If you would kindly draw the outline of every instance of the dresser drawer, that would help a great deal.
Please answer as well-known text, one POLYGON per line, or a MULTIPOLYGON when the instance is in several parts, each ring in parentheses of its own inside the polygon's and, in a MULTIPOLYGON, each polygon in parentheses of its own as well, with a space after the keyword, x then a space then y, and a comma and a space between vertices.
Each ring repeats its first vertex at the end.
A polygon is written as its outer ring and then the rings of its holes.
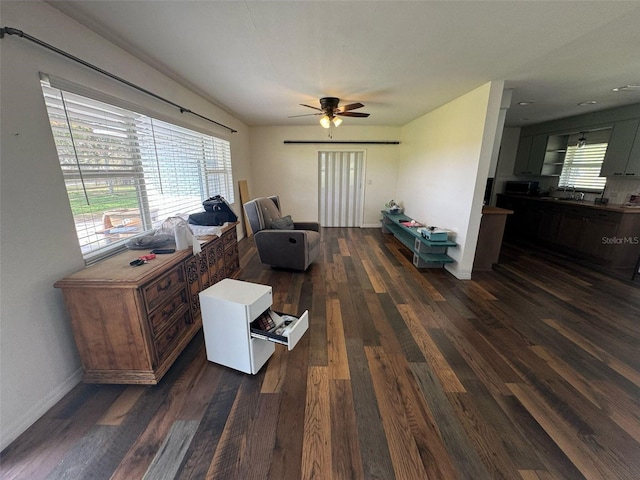
POLYGON ((225 248, 228 248, 228 246, 234 243, 237 243, 237 233, 235 228, 225 233, 222 237, 223 244, 225 248))
POLYGON ((225 275, 229 276, 236 272, 239 268, 239 258, 237 249, 232 249, 225 251, 225 275))
POLYGON ((159 334, 154 336, 156 349, 159 361, 161 362, 165 356, 173 351, 173 347, 180 339, 190 326, 190 313, 188 308, 184 308, 178 315, 174 316, 173 320, 159 334))
POLYGON ((184 270, 182 265, 178 265, 172 270, 155 281, 143 287, 143 294, 147 312, 151 312, 163 303, 167 298, 176 294, 185 288, 185 277, 184 270))
POLYGON ((154 336, 156 335, 167 327, 171 321, 171 317, 184 306, 189 307, 189 302, 186 289, 184 289, 168 299, 169 301, 156 310, 149 318, 149 322, 154 336))

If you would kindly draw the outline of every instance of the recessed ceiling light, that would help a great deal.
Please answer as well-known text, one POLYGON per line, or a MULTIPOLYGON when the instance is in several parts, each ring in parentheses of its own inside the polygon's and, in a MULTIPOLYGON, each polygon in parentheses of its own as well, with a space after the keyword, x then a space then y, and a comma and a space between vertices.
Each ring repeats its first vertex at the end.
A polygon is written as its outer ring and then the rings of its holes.
POLYGON ((521 101, 517 103, 519 104, 518 105, 522 106, 526 106, 534 103, 534 101, 521 101))
POLYGON ((635 91, 640 90, 640 84, 632 84, 624 86, 615 88, 611 91, 619 92, 617 91, 635 91))
POLYGON ((596 101, 592 100, 593 101, 588 101, 582 102, 577 105, 582 106, 592 105, 597 103, 596 101))

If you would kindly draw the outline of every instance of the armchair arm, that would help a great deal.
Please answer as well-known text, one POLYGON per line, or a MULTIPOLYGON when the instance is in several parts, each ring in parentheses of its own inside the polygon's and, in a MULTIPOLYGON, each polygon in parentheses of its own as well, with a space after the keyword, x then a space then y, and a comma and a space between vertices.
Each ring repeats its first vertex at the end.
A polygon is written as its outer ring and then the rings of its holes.
POLYGON ((319 232, 319 223, 317 222, 294 222, 294 229, 297 230, 310 230, 314 231, 319 232))

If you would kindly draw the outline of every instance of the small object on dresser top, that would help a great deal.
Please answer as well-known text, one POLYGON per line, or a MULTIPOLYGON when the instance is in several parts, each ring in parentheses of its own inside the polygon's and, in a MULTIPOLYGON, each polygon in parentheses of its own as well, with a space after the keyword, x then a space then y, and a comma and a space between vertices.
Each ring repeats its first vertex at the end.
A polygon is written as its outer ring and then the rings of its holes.
POLYGON ((175 248, 169 248, 167 249, 154 249, 149 253, 154 254, 170 254, 175 253, 175 248))

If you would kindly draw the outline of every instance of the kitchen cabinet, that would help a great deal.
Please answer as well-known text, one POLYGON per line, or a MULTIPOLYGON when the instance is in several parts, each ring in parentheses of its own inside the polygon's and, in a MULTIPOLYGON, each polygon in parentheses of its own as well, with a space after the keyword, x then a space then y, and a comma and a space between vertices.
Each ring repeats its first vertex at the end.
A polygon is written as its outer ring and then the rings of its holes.
POLYGON ((514 212, 507 218, 504 233, 504 238, 512 241, 531 236, 531 224, 529 220, 531 214, 525 196, 509 195, 498 194, 496 207, 514 212))
POLYGON ((625 175, 630 176, 635 176, 636 178, 640 178, 640 125, 639 125, 629 157, 625 170, 625 175))
POLYGON ((541 134, 533 136, 524 136, 520 138, 514 166, 514 175, 520 175, 543 176, 558 176, 561 174, 567 147, 569 135, 554 135, 541 134))
POLYGON ((585 256, 597 263, 606 264, 612 257, 612 245, 604 242, 602 238, 614 238, 616 234, 621 215, 614 212, 594 211, 587 207, 568 206, 563 213, 559 225, 557 239, 558 244, 569 249, 574 252, 585 256))
POLYGON ((560 176, 563 168, 566 155, 569 138, 568 133, 563 135, 549 135, 547 140, 541 172, 541 176, 560 176))
POLYGON ((510 241, 542 244, 549 248, 626 277, 631 275, 632 268, 640 253, 640 210, 624 208, 620 206, 596 206, 578 202, 553 200, 540 198, 499 194, 497 207, 512 209, 515 213, 508 218, 504 236, 510 241))
POLYGON ((636 176, 640 178, 640 119, 631 119, 616 122, 614 125, 600 172, 600 176, 607 176, 623 177, 636 176))
POLYGON ((515 160, 514 171, 514 175, 540 175, 543 167, 547 143, 547 134, 543 134, 532 136, 524 136, 520 138, 515 160))
POLYGON ((534 136, 521 136, 519 140, 514 166, 514 174, 517 175, 522 174, 526 174, 530 170, 529 163, 529 159, 533 137, 534 136))
POLYGON ((236 230, 236 222, 222 229, 222 237, 212 236, 202 245, 202 253, 194 257, 191 249, 178 251, 172 254, 160 255, 140 266, 132 267, 129 263, 139 257, 144 251, 127 250, 73 274, 55 283, 55 287, 61 289, 69 313, 74 338, 83 366, 83 381, 92 383, 157 384, 202 325, 198 292, 225 277, 234 275, 239 270, 236 230))
POLYGON ((208 360, 249 374, 256 374, 275 351, 274 343, 285 344, 290 351, 294 348, 308 328, 308 310, 299 317, 277 313, 272 310, 272 287, 233 279, 224 279, 200 293, 205 347, 208 360))
POLYGON ((615 259, 615 245, 605 241, 605 239, 617 237, 623 214, 615 212, 600 211, 587 208, 584 222, 586 227, 583 230, 583 236, 581 244, 581 250, 587 255, 605 264, 610 263, 615 259))
POLYGON ((563 210, 560 205, 552 204, 547 204, 540 202, 539 205, 534 205, 538 212, 536 227, 536 237, 545 242, 553 242, 558 236, 558 232, 562 218, 563 210))

